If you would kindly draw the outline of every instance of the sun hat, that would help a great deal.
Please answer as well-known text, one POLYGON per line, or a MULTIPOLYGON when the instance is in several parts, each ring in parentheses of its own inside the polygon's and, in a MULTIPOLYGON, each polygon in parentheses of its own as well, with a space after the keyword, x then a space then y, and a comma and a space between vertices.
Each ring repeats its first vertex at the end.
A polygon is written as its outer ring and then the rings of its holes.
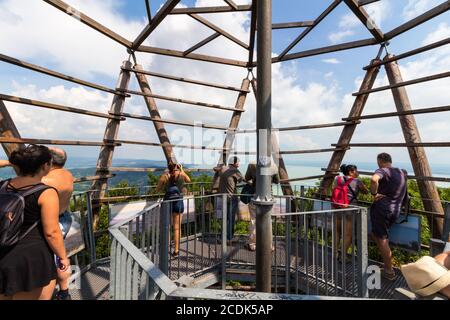
POLYGON ((415 262, 401 266, 401 271, 410 289, 415 293, 422 296, 429 296, 438 292, 450 285, 450 270, 449 270, 435 259, 426 255, 415 262))

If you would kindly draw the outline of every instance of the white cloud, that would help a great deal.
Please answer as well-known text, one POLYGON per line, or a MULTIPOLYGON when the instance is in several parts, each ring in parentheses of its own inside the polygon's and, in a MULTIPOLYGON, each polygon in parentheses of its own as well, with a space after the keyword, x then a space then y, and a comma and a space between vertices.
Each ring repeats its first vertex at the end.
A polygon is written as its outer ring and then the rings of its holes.
POLYGON ((442 2, 441 0, 408 0, 408 2, 404 9, 402 13, 402 16, 404 20, 410 20, 430 9, 434 6, 442 2))
POLYGON ((341 62, 341 61, 335 58, 331 58, 327 59, 323 59, 322 62, 330 64, 340 64, 341 62))
MULTIPOLYGON (((359 27, 361 29, 365 27, 360 20, 351 12, 341 16, 338 25, 339 29, 336 31, 329 34, 328 39, 333 43, 337 43, 355 34, 359 27)), ((391 5, 387 2, 381 1, 365 6, 364 8, 367 12, 369 16, 378 27, 382 29, 383 22, 390 16, 390 11, 391 5)))
POLYGON ((340 42, 344 39, 355 34, 355 31, 351 30, 344 30, 335 32, 329 34, 328 38, 332 43, 336 43, 340 42))

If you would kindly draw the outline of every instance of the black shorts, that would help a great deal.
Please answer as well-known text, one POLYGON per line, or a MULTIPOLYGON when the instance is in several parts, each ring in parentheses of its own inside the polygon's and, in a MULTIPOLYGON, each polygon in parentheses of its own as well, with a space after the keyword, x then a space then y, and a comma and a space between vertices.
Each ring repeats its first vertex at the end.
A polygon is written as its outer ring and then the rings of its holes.
POLYGON ((389 230, 396 221, 399 215, 389 210, 383 209, 376 205, 372 205, 370 211, 370 215, 372 232, 377 238, 384 239, 389 239, 389 230))

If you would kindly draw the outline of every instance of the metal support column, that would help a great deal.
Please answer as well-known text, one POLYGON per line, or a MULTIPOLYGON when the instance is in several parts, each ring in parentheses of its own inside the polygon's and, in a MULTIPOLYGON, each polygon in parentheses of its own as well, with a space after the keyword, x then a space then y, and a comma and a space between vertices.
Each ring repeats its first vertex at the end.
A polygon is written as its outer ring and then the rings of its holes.
POLYGON ((271 123, 271 110, 272 92, 271 93, 272 70, 272 0, 260 0, 258 3, 257 14, 257 28, 258 32, 257 41, 257 75, 259 88, 257 98, 257 147, 258 151, 256 189, 256 195, 253 201, 256 206, 256 240, 257 244, 256 249, 256 290, 260 292, 271 292, 271 274, 272 254, 271 250, 272 242, 272 227, 271 216, 273 204, 271 185, 271 156, 272 150, 271 123))

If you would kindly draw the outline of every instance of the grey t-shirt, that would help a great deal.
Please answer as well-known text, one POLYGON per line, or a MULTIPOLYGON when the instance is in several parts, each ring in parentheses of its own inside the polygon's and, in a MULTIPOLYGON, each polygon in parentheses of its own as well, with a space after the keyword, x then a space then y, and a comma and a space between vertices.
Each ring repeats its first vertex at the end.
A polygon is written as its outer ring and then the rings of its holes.
POLYGON ((219 182, 219 190, 218 190, 220 194, 236 194, 236 185, 244 180, 244 179, 240 171, 236 168, 232 166, 229 166, 228 169, 221 174, 219 182))

